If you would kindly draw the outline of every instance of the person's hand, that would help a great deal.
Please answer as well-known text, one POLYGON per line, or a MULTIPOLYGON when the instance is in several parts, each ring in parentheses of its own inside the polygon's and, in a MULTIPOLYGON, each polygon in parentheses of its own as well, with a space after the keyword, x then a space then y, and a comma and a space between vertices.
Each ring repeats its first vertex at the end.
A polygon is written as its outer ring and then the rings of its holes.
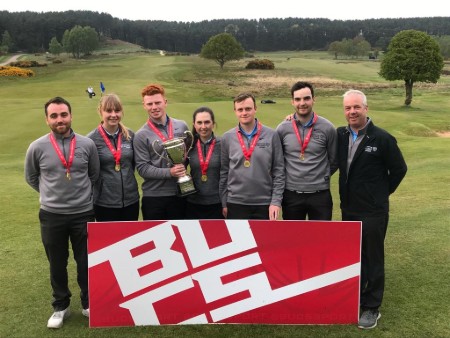
POLYGON ((183 164, 177 164, 170 168, 170 173, 172 177, 182 177, 186 175, 186 169, 183 164))
POLYGON ((225 219, 227 218, 227 211, 228 211, 226 207, 224 208, 222 208, 222 213, 225 219))
POLYGON ((287 121, 291 121, 293 119, 294 115, 295 114, 290 114, 286 116, 285 119, 287 121))
POLYGON ((271 205, 269 207, 269 220, 277 220, 279 216, 281 208, 279 206, 271 205))

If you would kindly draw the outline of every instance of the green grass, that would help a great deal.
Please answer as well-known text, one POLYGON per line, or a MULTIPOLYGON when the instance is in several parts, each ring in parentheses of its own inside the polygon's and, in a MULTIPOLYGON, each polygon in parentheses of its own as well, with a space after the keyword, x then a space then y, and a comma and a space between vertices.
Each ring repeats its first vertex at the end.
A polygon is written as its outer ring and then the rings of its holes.
MULTIPOLYGON (((123 53, 112 48, 84 60, 75 60, 62 56, 64 63, 36 69, 36 77, 25 79, 0 79, 0 90, 3 118, 0 134, 0 193, 1 199, 0 222, 2 230, 0 284, 0 337, 191 337, 361 337, 449 337, 450 261, 450 155, 450 138, 438 137, 436 132, 450 131, 450 77, 442 78, 436 86, 415 86, 412 108, 403 107, 404 91, 401 83, 388 83, 377 76, 379 63, 366 60, 351 61, 333 60, 326 53, 300 52, 256 53, 256 57, 265 57, 275 61, 276 71, 249 71, 244 69, 246 60, 226 64, 223 71, 213 62, 203 60, 196 56, 179 56, 163 57, 156 53, 123 53), (69 263, 73 314, 60 330, 53 331, 46 329, 46 322, 52 311, 50 304, 51 292, 48 277, 48 264, 41 244, 38 217, 38 196, 23 180, 23 160, 29 143, 48 131, 44 118, 43 103, 51 97, 61 95, 71 102, 73 109, 73 127, 78 133, 86 134, 96 126, 99 120, 96 110, 99 97, 89 100, 84 90, 91 84, 99 95, 99 82, 103 81, 107 92, 117 92, 125 103, 125 124, 136 131, 145 121, 146 114, 141 105, 140 89, 152 81, 166 85, 169 104, 168 114, 190 122, 192 113, 199 105, 208 105, 216 112, 218 125, 217 133, 221 134, 236 124, 231 98, 241 90, 256 91, 258 100, 269 97, 278 101, 275 105, 259 105, 257 114, 263 123, 275 127, 291 110, 289 90, 294 81, 301 79, 315 79, 317 100, 315 110, 338 126, 345 124, 341 104, 343 92, 350 87, 364 89, 368 94, 370 115, 376 124, 390 131, 397 139, 409 167, 407 176, 391 199, 391 212, 386 244, 386 264, 387 274, 385 298, 381 310, 383 316, 375 330, 365 333, 352 326, 208 325, 89 329, 85 318, 81 315, 73 261, 69 263)), ((335 206, 333 219, 340 220, 337 187, 337 174, 332 177, 332 190, 335 206)), ((31 59, 40 57, 26 56, 31 59)))

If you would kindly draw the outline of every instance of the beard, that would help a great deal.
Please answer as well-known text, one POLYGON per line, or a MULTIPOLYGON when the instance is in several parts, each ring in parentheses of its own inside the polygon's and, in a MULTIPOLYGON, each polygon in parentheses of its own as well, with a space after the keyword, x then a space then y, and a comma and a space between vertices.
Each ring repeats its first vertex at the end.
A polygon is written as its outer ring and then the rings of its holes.
POLYGON ((51 129, 55 134, 64 135, 69 132, 71 128, 71 124, 69 122, 68 124, 64 124, 54 125, 51 126, 51 129))

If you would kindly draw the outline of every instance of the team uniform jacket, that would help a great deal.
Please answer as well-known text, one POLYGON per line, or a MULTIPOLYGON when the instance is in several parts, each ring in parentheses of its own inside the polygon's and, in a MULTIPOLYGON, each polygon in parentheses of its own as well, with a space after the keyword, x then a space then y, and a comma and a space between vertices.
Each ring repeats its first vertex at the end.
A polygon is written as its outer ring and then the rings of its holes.
MULTIPOLYGON (((221 153, 221 162, 220 183, 219 190, 223 207, 226 207, 226 202, 247 205, 272 205, 281 206, 281 204, 285 183, 284 163, 282 147, 279 137, 276 131, 266 126, 262 126, 261 134, 252 155, 250 160, 251 164, 250 167, 244 167, 245 158, 236 133, 236 128, 229 130, 222 136, 221 153)), ((247 150, 250 144, 244 134, 243 139, 247 150)))
POLYGON ((100 176, 94 187, 94 204, 104 207, 111 208, 121 208, 126 207, 139 201, 138 187, 134 172, 135 168, 133 150, 133 143, 134 133, 128 130, 131 137, 128 141, 120 132, 115 135, 111 135, 105 131, 106 134, 114 148, 116 148, 118 134, 122 138, 120 168, 120 172, 115 170, 115 161, 114 157, 97 128, 87 135, 96 145, 100 161, 100 176))
POLYGON ((300 151, 301 147, 297 139, 296 134, 292 126, 292 121, 284 121, 280 123, 276 129, 280 137, 284 153, 284 159, 286 175, 286 189, 294 191, 313 191, 326 190, 330 188, 330 177, 337 169, 337 137, 336 130, 332 123, 326 119, 319 116, 316 122, 313 126, 303 128, 297 120, 296 123, 302 142, 311 128, 313 128, 311 137, 304 154, 304 160, 300 160, 300 151))
MULTIPOLYGON (((151 197, 164 196, 173 196, 177 194, 177 179, 172 177, 170 173, 171 164, 166 159, 160 158, 153 148, 153 141, 158 139, 159 143, 155 143, 156 150, 160 155, 167 156, 161 145, 162 141, 156 133, 148 126, 146 122, 135 134, 133 145, 134 145, 134 156, 137 170, 140 176, 144 178, 142 186, 143 195, 151 197)), ((184 121, 170 118, 173 127, 174 137, 185 137, 184 131, 189 129, 184 121)), ((168 140, 168 135, 164 125, 155 125, 168 140)))
POLYGON ((43 136, 31 143, 27 151, 25 161, 25 178, 28 184, 34 189, 40 193, 40 199, 41 209, 56 214, 73 214, 86 212, 93 210, 93 185, 99 176, 100 167, 98 155, 96 147, 92 140, 84 136, 76 134, 72 131, 70 136, 66 138, 54 133, 55 138, 58 145, 68 162, 69 158, 70 144, 72 138, 76 136, 76 144, 73 162, 70 168, 70 181, 66 176, 66 170, 51 143, 49 133, 43 136))
MULTIPOLYGON (((207 171, 207 181, 203 182, 201 179, 202 174, 201 171, 197 147, 195 144, 189 153, 190 174, 198 191, 194 194, 188 195, 187 200, 191 203, 205 205, 216 204, 221 203, 219 195, 219 185, 221 160, 221 140, 216 137, 216 141, 207 171)), ((203 157, 204 161, 210 148, 211 142, 205 144, 201 143, 203 157)), ((201 142, 199 139, 197 142, 201 142)))

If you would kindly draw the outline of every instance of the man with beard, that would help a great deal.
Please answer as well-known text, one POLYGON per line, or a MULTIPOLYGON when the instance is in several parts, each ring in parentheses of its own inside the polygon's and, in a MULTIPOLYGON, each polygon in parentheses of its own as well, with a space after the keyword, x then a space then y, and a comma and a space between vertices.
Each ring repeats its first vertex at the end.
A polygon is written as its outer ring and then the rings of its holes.
POLYGON ((92 187, 99 175, 100 166, 96 146, 92 140, 84 136, 74 133, 71 127, 72 118, 71 105, 64 99, 56 96, 45 104, 46 123, 52 131, 31 143, 27 151, 25 161, 25 178, 28 184, 40 194, 40 204, 39 217, 41 228, 41 237, 50 267, 50 277, 53 294, 52 304, 54 311, 47 324, 48 328, 61 328, 64 320, 71 314, 69 309, 71 293, 68 286, 68 275, 67 268, 69 253, 69 239, 71 243, 74 258, 77 265, 77 280, 81 291, 80 295, 83 315, 89 317, 88 279, 87 238, 87 222, 95 222, 93 207, 92 187))
POLYGON ((286 183, 283 195, 282 209, 284 220, 331 220, 333 204, 330 189, 330 177, 337 170, 336 155, 336 131, 331 122, 317 114, 313 109, 315 99, 313 86, 307 82, 296 82, 291 89, 291 103, 296 112, 278 125, 277 130, 281 140, 283 148, 286 177, 286 183))

